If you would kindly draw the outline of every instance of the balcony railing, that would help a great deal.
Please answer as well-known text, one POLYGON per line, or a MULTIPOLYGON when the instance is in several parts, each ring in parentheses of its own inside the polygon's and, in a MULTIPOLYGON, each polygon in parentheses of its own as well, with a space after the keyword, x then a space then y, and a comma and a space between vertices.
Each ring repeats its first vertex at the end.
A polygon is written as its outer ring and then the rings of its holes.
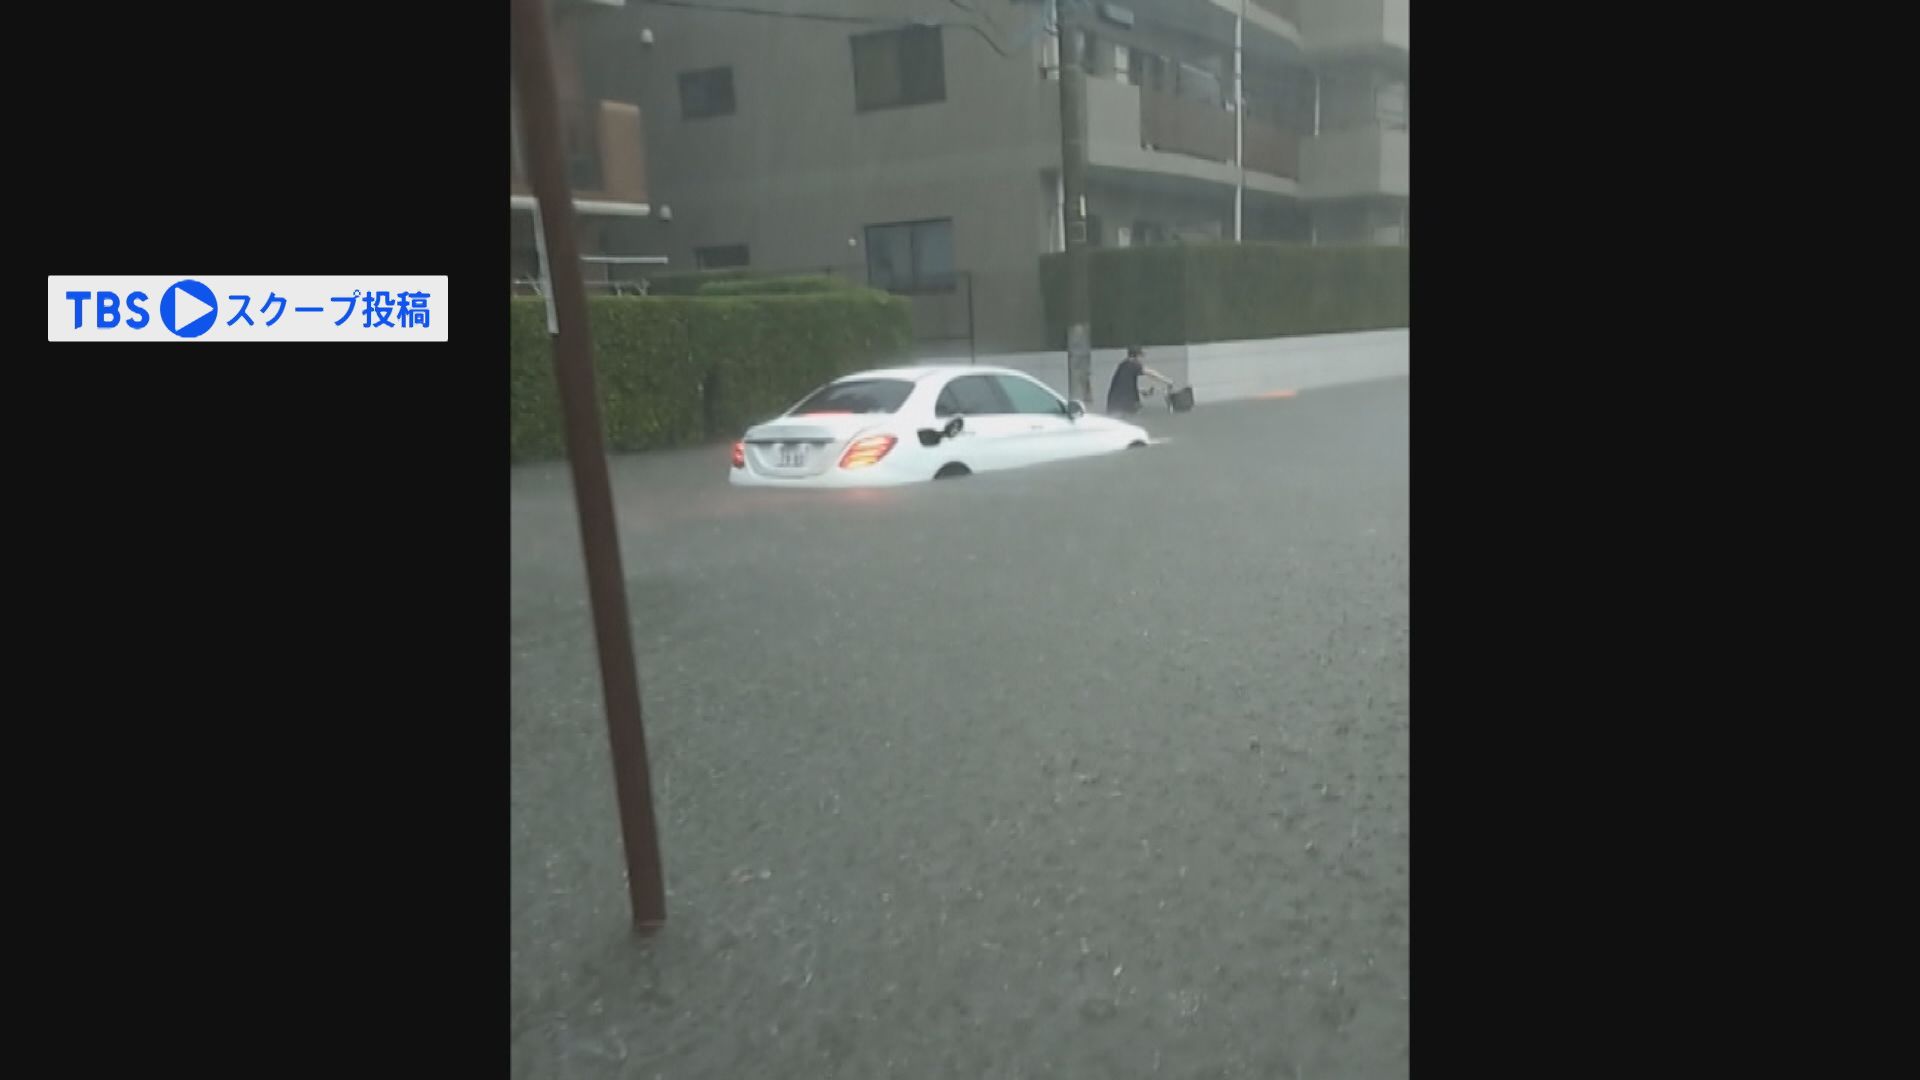
POLYGON ((1254 4, 1284 18, 1297 26, 1299 18, 1298 7, 1298 0, 1253 0, 1254 4))
POLYGON ((1234 115, 1214 104, 1142 89, 1140 93, 1142 142, 1148 148, 1166 152, 1180 153, 1218 162, 1231 162, 1234 157, 1234 115))
MULTIPOLYGON (((577 196, 629 202, 647 202, 647 183, 644 134, 639 107, 631 104, 609 101, 562 101, 561 114, 570 185, 577 196)), ((524 149, 517 140, 512 187, 519 194, 529 189, 524 172, 524 149)))
MULTIPOLYGON (((1142 89, 1140 93, 1140 129, 1142 146, 1162 152, 1175 153, 1227 164, 1234 163, 1235 114, 1211 103, 1142 89)), ((1243 144, 1247 169, 1291 179, 1299 179, 1299 137, 1279 127, 1250 117, 1244 123, 1243 144)))
POLYGON ((1309 141, 1304 153, 1302 182, 1309 197, 1324 198, 1386 195, 1403 197, 1410 194, 1410 146, 1407 132, 1383 130, 1376 125, 1344 131, 1325 133, 1309 141))
POLYGON ((1244 121, 1243 144, 1246 165, 1248 169, 1296 180, 1300 177, 1300 139, 1293 134, 1258 120, 1249 118, 1244 121))

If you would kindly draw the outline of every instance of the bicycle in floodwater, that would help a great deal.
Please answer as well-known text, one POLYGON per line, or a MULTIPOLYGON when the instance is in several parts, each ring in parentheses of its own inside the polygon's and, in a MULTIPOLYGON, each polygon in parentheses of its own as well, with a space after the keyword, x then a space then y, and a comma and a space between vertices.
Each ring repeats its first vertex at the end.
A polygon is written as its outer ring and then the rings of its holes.
MULTIPOLYGON (((1194 405, 1194 395, 1191 387, 1187 386, 1169 390, 1164 397, 1168 413, 1183 413, 1191 410, 1194 405)), ((1156 388, 1149 387, 1143 392, 1146 397, 1153 397, 1157 392, 1156 388)))

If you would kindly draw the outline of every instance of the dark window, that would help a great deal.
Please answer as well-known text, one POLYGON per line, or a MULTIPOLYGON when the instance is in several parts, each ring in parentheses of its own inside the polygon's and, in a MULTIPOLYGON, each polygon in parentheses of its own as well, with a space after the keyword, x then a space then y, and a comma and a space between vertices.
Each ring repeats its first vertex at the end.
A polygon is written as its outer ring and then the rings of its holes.
POLYGON ((876 288, 905 293, 944 292, 954 289, 954 260, 951 218, 926 221, 866 226, 865 234, 869 284, 876 288))
POLYGON ((1382 128, 1389 131, 1409 131, 1410 101, 1407 82, 1388 82, 1376 91, 1377 110, 1382 128))
POLYGON ((983 375, 956 377, 943 389, 936 402, 936 416, 944 417, 958 415, 994 415, 1010 413, 1014 410, 993 378, 983 375))
POLYGON ((1013 411, 1022 414, 1061 415, 1065 413, 1065 404, 1048 389, 1029 379, 1012 376, 1002 375, 994 377, 1003 393, 1011 404, 1013 411))
POLYGON ((1135 49, 1129 54, 1129 65, 1130 81, 1135 85, 1147 89, 1165 92, 1167 88, 1167 62, 1165 58, 1151 52, 1135 49))
POLYGON ((696 268, 703 270, 747 267, 749 263, 749 247, 744 244, 734 244, 699 248, 694 251, 696 268))
POLYGON ((855 35, 851 38, 855 87, 856 109, 861 112, 945 101, 943 46, 940 27, 912 27, 855 35))
POLYGON ((866 414, 871 413, 892 413, 898 410, 914 389, 914 383, 906 380, 882 379, 838 381, 818 390, 793 409, 791 415, 799 416, 838 413, 866 414))
POLYGON ((735 102, 732 71, 729 66, 682 73, 679 77, 679 90, 683 119, 691 120, 734 114, 735 102))
POLYGON ((1134 225, 1132 243, 1138 246, 1147 246, 1168 243, 1168 234, 1165 226, 1160 223, 1141 220, 1137 220, 1134 225))

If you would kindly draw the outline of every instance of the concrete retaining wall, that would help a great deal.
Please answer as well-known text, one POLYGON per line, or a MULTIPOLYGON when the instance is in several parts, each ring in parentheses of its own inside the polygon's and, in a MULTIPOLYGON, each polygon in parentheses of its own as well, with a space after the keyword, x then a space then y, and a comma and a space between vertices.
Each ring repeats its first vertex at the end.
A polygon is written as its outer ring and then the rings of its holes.
MULTIPOLYGON (((1193 386, 1197 405, 1254 397, 1287 390, 1299 390, 1410 375, 1410 329, 1147 348, 1146 365, 1183 385, 1193 386)), ((1067 396, 1066 361, 1064 351, 979 356, 978 363, 1014 368, 1034 376, 1062 395, 1067 396)), ((1106 391, 1124 349, 1095 349, 1091 382, 1095 400, 1088 405, 1096 411, 1104 409, 1106 391)), ((966 364, 965 356, 926 362, 966 364)))

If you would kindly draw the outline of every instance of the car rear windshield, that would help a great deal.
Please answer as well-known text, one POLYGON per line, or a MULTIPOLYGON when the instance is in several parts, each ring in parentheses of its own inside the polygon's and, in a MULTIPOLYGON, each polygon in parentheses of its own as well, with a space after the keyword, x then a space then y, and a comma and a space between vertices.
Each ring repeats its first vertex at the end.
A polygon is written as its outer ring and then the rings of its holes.
POLYGON ((792 410, 792 415, 893 413, 901 407, 913 390, 914 383, 904 380, 884 379, 842 381, 825 386, 807 398, 792 410))

